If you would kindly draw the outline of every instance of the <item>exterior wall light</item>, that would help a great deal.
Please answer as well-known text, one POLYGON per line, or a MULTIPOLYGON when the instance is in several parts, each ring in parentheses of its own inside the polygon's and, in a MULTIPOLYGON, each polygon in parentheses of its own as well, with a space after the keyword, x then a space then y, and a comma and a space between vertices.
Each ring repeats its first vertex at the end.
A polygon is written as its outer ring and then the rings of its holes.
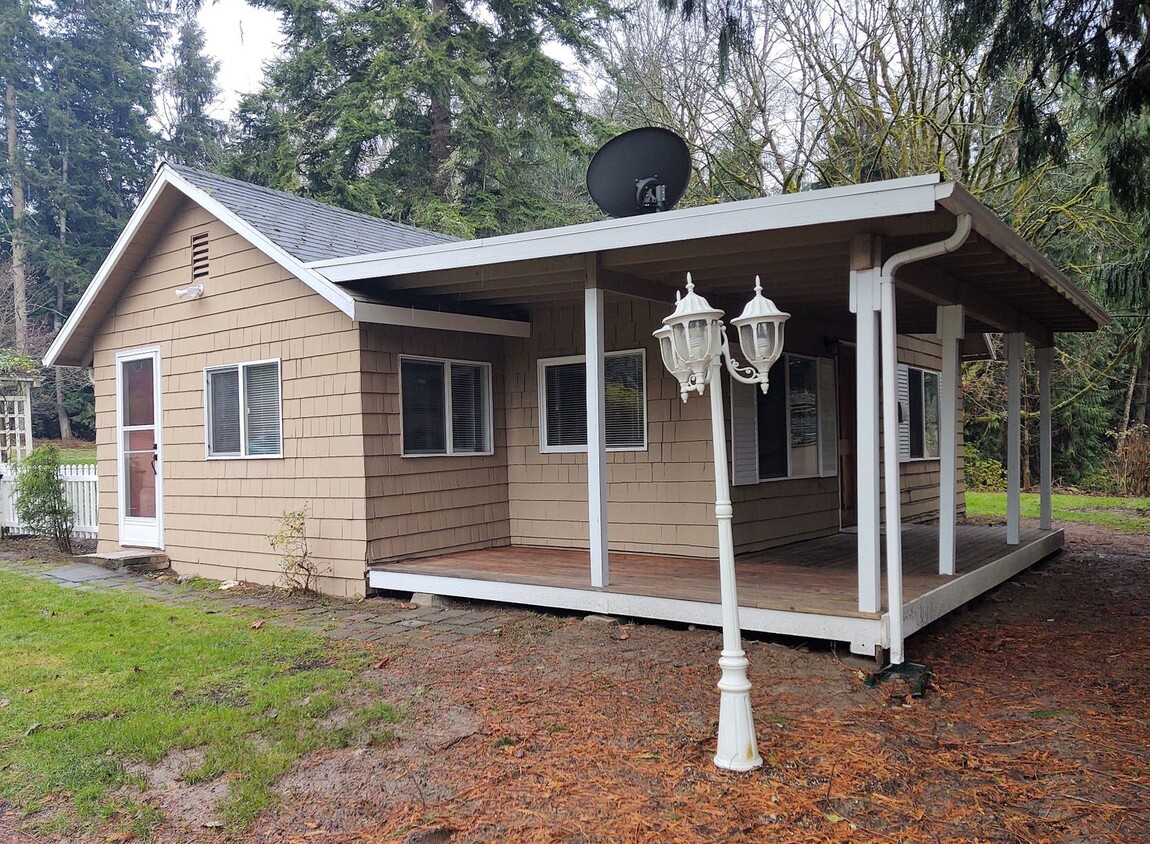
POLYGON ((785 321, 790 317, 762 295, 760 280, 756 276, 755 295, 738 318, 732 320, 739 334, 740 347, 751 365, 738 364, 731 356, 722 319, 724 311, 712 308, 703 297, 695 293, 692 278, 688 272, 685 296, 677 298, 676 309, 652 335, 659 340, 663 364, 679 383, 684 403, 692 390, 701 395, 711 383, 711 413, 716 496, 723 646, 719 662, 722 675, 719 681, 720 707, 715 765, 732 770, 750 770, 763 764, 757 748, 747 672, 748 663, 741 643, 735 575, 730 490, 727 461, 724 409, 719 371, 724 362, 732 378, 743 383, 758 384, 765 394, 768 390, 768 372, 782 353, 785 321))

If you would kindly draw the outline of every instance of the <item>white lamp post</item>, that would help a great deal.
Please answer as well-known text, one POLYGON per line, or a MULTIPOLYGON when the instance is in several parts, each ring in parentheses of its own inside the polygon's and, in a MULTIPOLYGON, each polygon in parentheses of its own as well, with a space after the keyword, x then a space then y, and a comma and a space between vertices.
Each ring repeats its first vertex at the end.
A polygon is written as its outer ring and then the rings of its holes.
POLYGON ((735 576, 732 522, 723 403, 719 371, 724 362, 732 378, 746 384, 759 384, 764 394, 768 391, 768 372, 782 353, 785 321, 790 317, 762 295, 760 280, 756 276, 755 295, 738 318, 731 321, 738 332, 740 347, 751 366, 741 365, 732 359, 722 319, 724 311, 712 308, 703 297, 695 293, 693 282, 688 272, 685 296, 679 298, 674 312, 663 320, 664 326, 656 331, 664 366, 679 382, 684 403, 692 390, 701 395, 711 383, 711 406, 721 598, 723 647, 719 661, 722 675, 717 685, 721 693, 717 748, 714 763, 721 768, 747 771, 763 764, 757 746, 749 693, 751 686, 746 673, 748 662, 742 649, 735 576))

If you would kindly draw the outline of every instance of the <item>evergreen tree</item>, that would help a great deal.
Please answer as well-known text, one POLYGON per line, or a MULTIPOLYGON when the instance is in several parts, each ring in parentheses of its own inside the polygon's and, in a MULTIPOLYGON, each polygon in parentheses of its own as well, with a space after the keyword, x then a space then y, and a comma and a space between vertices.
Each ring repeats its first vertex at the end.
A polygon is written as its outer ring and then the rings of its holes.
POLYGON ((545 39, 553 39, 581 53, 590 50, 598 16, 608 13, 604 0, 463 3, 450 0, 366 0, 350 4, 324 0, 261 0, 261 5, 280 11, 286 36, 285 57, 273 66, 266 89, 240 104, 238 150, 229 169, 234 175, 273 187, 295 191, 359 211, 409 220, 419 225, 463 236, 518 230, 564 221, 540 186, 554 177, 566 155, 580 147, 581 116, 560 65, 541 50, 545 39))
POLYGON ((208 111, 220 93, 217 81, 219 62, 204 53, 204 32, 193 17, 189 15, 180 23, 172 51, 171 63, 160 75, 160 98, 167 110, 161 147, 164 157, 172 161, 206 169, 215 169, 221 164, 228 124, 211 116, 208 111))

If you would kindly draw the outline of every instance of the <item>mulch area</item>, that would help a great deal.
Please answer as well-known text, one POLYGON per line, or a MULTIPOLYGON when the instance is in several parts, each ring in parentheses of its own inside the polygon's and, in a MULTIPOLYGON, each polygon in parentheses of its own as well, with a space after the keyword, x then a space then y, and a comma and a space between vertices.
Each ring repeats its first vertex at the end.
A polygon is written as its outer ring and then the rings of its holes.
POLYGON ((1150 539, 1071 525, 1068 549, 909 640, 908 658, 929 664, 934 676, 926 697, 913 699, 905 682, 865 688, 863 664, 824 644, 766 638, 747 641, 762 769, 738 775, 711 765, 717 716, 718 631, 649 624, 609 624, 508 609, 482 634, 437 639, 426 646, 365 643, 382 655, 367 675, 404 713, 395 742, 314 753, 282 780, 282 803, 264 813, 251 830, 231 833, 165 823, 155 833, 162 843, 214 841, 347 844, 463 842, 873 842, 1129 842, 1150 840, 1150 539))

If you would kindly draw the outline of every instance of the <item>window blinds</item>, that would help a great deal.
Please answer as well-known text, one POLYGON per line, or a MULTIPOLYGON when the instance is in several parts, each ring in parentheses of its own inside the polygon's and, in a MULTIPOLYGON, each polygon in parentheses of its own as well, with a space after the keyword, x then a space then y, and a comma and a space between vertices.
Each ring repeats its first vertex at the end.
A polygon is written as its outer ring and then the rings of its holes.
MULTIPOLYGON (((605 436, 608 449, 644 448, 646 444, 645 383, 642 353, 607 354, 604 361, 605 387, 605 436)), ((569 448, 586 448, 587 441, 586 368, 583 360, 565 363, 543 364, 545 447, 554 449, 569 448)))
POLYGON ((247 453, 251 455, 278 455, 281 450, 280 389, 279 362, 270 362, 244 366, 247 453))
POLYGON ((241 435, 238 367, 220 370, 209 371, 208 378, 210 420, 209 429, 209 454, 241 454, 241 435))

